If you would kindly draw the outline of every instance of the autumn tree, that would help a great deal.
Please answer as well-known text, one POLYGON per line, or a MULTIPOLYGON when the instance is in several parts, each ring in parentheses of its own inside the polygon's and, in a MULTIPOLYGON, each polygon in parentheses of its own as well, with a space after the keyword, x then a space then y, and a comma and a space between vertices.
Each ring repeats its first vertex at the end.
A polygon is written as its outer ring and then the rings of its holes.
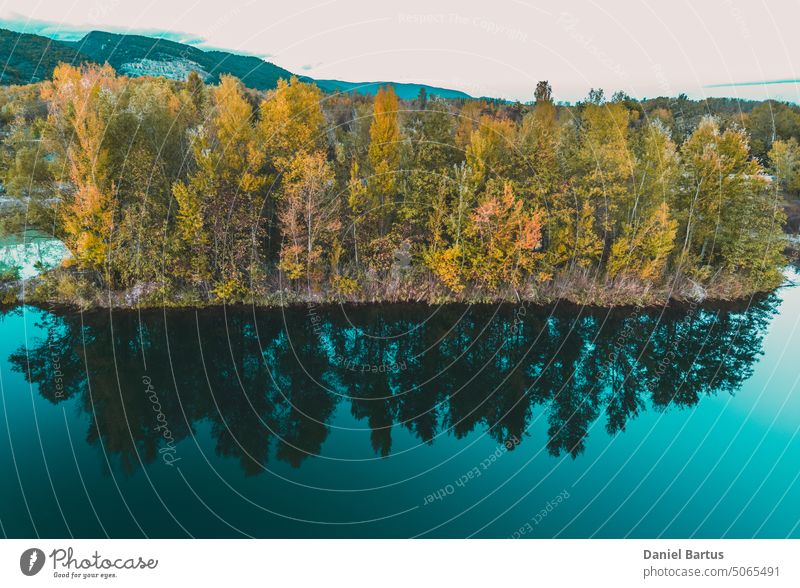
POLYGON ((260 120, 258 126, 258 135, 266 150, 267 159, 278 173, 283 173, 291 167, 293 158, 302 153, 309 153, 326 148, 325 117, 322 111, 322 93, 316 85, 299 81, 294 75, 289 81, 279 79, 276 89, 260 104, 260 120))
POLYGON ((519 150, 523 159, 521 171, 524 177, 525 192, 541 206, 550 194, 556 192, 563 181, 559 173, 558 153, 560 136, 558 125, 556 108, 552 99, 552 90, 548 82, 544 81, 538 84, 536 90, 536 100, 533 110, 524 116, 519 133, 519 150))
MULTIPOLYGON (((443 223, 434 210, 431 220, 431 228, 435 234, 433 245, 426 253, 425 258, 427 264, 443 283, 456 292, 463 289, 467 281, 471 281, 495 293, 508 287, 517 291, 534 270, 540 257, 541 233, 543 214, 540 210, 526 211, 523 201, 515 197, 511 184, 506 181, 499 195, 495 189, 490 189, 478 205, 470 214, 461 241, 452 241, 448 247, 444 245, 440 229, 443 223)), ((443 207, 444 197, 440 196, 439 202, 443 207)))
POLYGON ((534 270, 540 255, 537 251, 541 242, 541 232, 543 213, 538 210, 531 212, 526 211, 522 200, 515 197, 510 183, 506 182, 503 187, 502 196, 490 191, 472 214, 470 233, 472 244, 469 261, 474 279, 492 291, 509 286, 517 290, 534 270))
POLYGON ((179 233, 187 250, 193 257, 191 279, 200 283, 210 280, 214 295, 223 300, 237 300, 246 295, 259 272, 258 247, 263 234, 263 218, 261 213, 266 179, 263 173, 265 157, 254 126, 252 106, 245 96, 240 81, 230 76, 222 76, 220 84, 211 91, 212 108, 208 123, 195 130, 192 143, 195 169, 186 182, 179 181, 172 187, 178 206, 179 233))
POLYGON ((560 267, 587 269, 598 264, 603 252, 603 242, 596 229, 596 214, 590 202, 586 201, 575 208, 569 206, 569 196, 559 193, 557 205, 553 207, 551 214, 556 216, 556 221, 550 224, 554 229, 545 259, 547 267, 546 271, 550 273, 557 271, 560 267))
POLYGON ((386 86, 379 89, 374 99, 373 116, 370 128, 370 141, 368 155, 371 172, 368 184, 381 210, 379 225, 381 235, 386 232, 391 219, 397 190, 398 173, 401 156, 401 136, 398 118, 398 99, 392 87, 386 86))
POLYGON ((681 190, 679 196, 679 206, 681 210, 681 235, 683 242, 682 254, 690 267, 707 267, 719 251, 718 238, 724 205, 748 183, 757 170, 757 164, 748 159, 746 146, 741 135, 733 131, 722 133, 716 120, 709 117, 704 119, 683 145, 681 151, 683 169, 681 190))
POLYGON ((102 270, 107 262, 114 221, 115 185, 113 163, 109 143, 115 136, 108 128, 114 124, 114 113, 122 105, 121 83, 110 66, 78 68, 63 64, 54 69, 52 82, 43 88, 43 98, 48 102, 48 138, 61 159, 65 173, 62 179, 69 182, 68 192, 64 194, 65 205, 62 214, 63 238, 78 264, 89 269, 102 270))
POLYGON ((508 179, 512 177, 517 169, 518 158, 516 147, 517 130, 513 122, 507 119, 498 119, 485 114, 480 120, 478 127, 472 134, 466 153, 466 160, 469 167, 472 171, 472 180, 477 189, 481 190, 485 188, 487 181, 491 178, 508 179))
POLYGON ((57 67, 51 81, 23 87, 0 87, 0 176, 6 196, 22 206, 3 207, 2 229, 13 232, 30 225, 61 237, 73 254, 64 280, 78 280, 82 288, 111 288, 141 301, 144 296, 195 302, 263 300, 277 281, 269 277, 281 271, 291 285, 323 298, 361 291, 365 297, 431 296, 438 284, 462 297, 524 295, 552 281, 550 292, 574 282, 582 288, 605 277, 611 286, 634 280, 664 286, 685 276, 719 288, 726 296, 770 288, 782 280, 783 197, 800 194, 800 117, 794 105, 772 102, 743 106, 725 100, 700 103, 685 96, 639 101, 617 91, 608 102, 600 89, 576 106, 555 104, 549 82, 537 84, 534 104, 444 99, 421 92, 416 100, 401 102, 389 86, 374 96, 352 93, 325 97, 316 85, 293 78, 266 92, 249 89, 225 74, 216 85, 207 85, 195 71, 185 81, 117 76, 109 66, 57 67), (702 117, 708 109, 720 111, 719 118, 702 117))
POLYGON ((634 155, 633 202, 623 220, 620 234, 613 243, 608 262, 608 274, 613 277, 622 274, 636 276, 644 280, 652 280, 661 277, 673 247, 678 223, 670 216, 669 204, 675 201, 680 168, 676 148, 661 122, 657 120, 643 126, 632 139, 632 151, 634 155))
POLYGON ((475 100, 465 100, 457 116, 457 121, 454 134, 454 142, 456 147, 463 152, 465 152, 471 140, 473 131, 478 127, 485 105, 483 101, 475 100))
POLYGON ((325 270, 333 246, 341 227, 338 200, 334 191, 334 174, 322 152, 298 155, 293 161, 284 183, 284 193, 280 201, 279 217, 283 239, 280 255, 280 267, 291 280, 305 279, 309 290, 325 276, 325 270))

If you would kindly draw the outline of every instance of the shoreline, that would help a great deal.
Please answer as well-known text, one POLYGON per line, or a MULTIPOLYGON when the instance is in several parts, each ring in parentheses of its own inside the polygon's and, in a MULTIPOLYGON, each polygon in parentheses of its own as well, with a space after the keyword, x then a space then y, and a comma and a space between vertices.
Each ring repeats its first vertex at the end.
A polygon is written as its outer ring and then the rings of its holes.
POLYGON ((395 296, 374 297, 340 296, 321 294, 310 295, 299 291, 278 290, 265 297, 255 300, 234 301, 212 300, 200 302, 181 297, 186 292, 176 292, 172 298, 159 300, 154 297, 131 300, 128 291, 113 291, 109 302, 107 292, 95 290, 93 303, 87 304, 85 300, 70 299, 64 295, 44 296, 37 290, 43 286, 43 275, 25 281, 24 288, 21 281, 5 286, 0 304, 4 308, 27 306, 70 313, 112 310, 125 312, 142 311, 175 311, 190 310, 199 311, 244 308, 259 310, 294 310, 315 306, 324 308, 338 306, 358 307, 439 306, 494 306, 501 305, 570 310, 585 308, 600 310, 683 308, 698 306, 736 309, 748 306, 753 299, 763 297, 791 284, 788 278, 773 288, 762 290, 732 288, 732 282, 716 284, 702 290, 702 296, 687 291, 686 282, 679 288, 643 286, 638 295, 629 285, 624 287, 595 285, 590 291, 561 289, 560 295, 548 287, 516 297, 512 295, 491 295, 472 292, 464 297, 442 295, 409 297, 395 296))

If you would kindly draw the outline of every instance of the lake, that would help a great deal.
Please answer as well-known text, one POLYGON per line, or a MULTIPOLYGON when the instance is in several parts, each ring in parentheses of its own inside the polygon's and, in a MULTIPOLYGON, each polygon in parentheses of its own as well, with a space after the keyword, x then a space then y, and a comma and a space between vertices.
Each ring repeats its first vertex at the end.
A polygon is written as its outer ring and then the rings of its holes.
POLYGON ((653 309, 515 305, 483 306, 304 306, 288 309, 221 308, 210 310, 95 311, 82 313, 22 306, 0 310, 0 424, 0 471, 4 471, 0 523, 6 537, 698 537, 800 537, 800 395, 798 389, 800 290, 788 285, 774 293, 734 305, 687 304, 653 309))
POLYGON ((25 279, 38 275, 43 268, 51 268, 57 266, 61 261, 69 256, 66 246, 60 241, 41 231, 33 229, 29 229, 20 234, 0 236, 0 270, 8 268, 18 268, 20 278, 25 279))

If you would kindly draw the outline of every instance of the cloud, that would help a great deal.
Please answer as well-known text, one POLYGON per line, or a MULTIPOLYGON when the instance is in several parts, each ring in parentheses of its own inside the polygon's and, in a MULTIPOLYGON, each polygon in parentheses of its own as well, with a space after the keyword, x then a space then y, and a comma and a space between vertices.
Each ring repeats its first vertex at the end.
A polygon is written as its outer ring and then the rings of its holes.
POLYGON ((207 41, 203 37, 180 31, 168 31, 160 29, 144 28, 132 28, 108 26, 104 26, 100 29, 91 25, 72 25, 51 21, 33 19, 9 12, 8 16, 0 17, 0 28, 5 28, 16 32, 40 35, 61 41, 75 41, 79 40, 92 30, 101 30, 113 33, 122 34, 143 35, 195 46, 202 46, 207 41))
POLYGON ((796 84, 800 83, 800 79, 792 78, 788 78, 786 79, 758 81, 748 81, 742 82, 722 83, 706 85, 705 88, 723 88, 728 87, 751 86, 773 85, 788 84, 796 84))

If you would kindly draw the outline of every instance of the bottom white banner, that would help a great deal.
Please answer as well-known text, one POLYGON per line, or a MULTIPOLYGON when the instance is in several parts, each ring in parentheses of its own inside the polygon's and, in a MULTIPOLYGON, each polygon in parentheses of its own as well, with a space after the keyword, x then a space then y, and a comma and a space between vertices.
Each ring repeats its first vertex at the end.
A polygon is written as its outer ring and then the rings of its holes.
POLYGON ((800 545, 797 540, 4 540, 0 542, 0 586, 70 585, 75 586, 167 586, 174 582, 196 581, 205 585, 210 581, 223 581, 232 586, 243 585, 376 587, 407 587, 410 581, 420 586, 454 586, 463 587, 511 584, 516 586, 571 585, 584 581, 595 586, 743 586, 799 586, 798 560, 800 545))

